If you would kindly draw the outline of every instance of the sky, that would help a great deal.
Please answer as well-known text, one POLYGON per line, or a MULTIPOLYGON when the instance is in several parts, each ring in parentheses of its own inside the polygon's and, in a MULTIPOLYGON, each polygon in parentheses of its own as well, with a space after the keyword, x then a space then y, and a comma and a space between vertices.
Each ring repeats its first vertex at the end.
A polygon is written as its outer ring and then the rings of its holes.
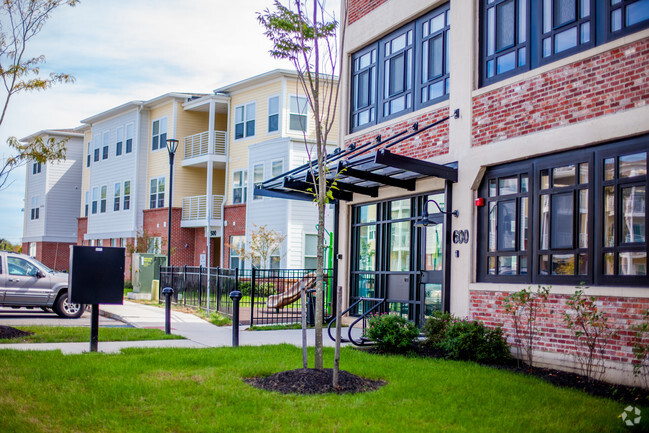
MULTIPOLYGON (((83 0, 75 7, 61 7, 54 11, 50 19, 28 48, 32 56, 45 54, 46 62, 40 73, 71 73, 77 80, 72 84, 61 84, 45 91, 16 95, 10 103, 7 115, 0 129, 0 156, 4 159, 10 154, 6 142, 9 136, 21 138, 44 129, 72 128, 80 125, 80 120, 132 100, 147 100, 168 92, 189 92, 210 93, 217 88, 277 68, 293 69, 290 63, 274 60, 268 53, 270 47, 257 20, 256 13, 272 6, 272 0, 83 0)), ((16 243, 22 238, 25 177, 25 166, 11 172, 10 186, 0 192, 0 237, 16 243)))

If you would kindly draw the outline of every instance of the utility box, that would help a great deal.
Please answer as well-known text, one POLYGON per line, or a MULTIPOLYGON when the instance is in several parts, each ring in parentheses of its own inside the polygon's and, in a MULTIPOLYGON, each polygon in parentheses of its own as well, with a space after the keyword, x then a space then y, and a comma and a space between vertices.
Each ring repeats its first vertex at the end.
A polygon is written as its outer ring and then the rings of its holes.
POLYGON ((71 246, 70 261, 69 292, 70 302, 84 304, 123 304, 125 249, 112 247, 71 246))
POLYGON ((155 280, 160 280, 160 266, 166 266, 167 261, 167 257, 163 255, 146 253, 137 253, 133 255, 132 276, 133 292, 143 295, 151 295, 153 282, 155 280))

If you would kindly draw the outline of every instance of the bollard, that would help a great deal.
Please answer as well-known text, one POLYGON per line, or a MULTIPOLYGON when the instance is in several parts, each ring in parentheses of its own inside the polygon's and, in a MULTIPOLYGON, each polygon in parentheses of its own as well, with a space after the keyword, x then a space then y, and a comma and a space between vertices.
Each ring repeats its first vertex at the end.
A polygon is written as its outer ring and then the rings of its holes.
POLYGON ((171 302, 170 298, 174 292, 171 287, 165 287, 162 291, 162 293, 165 297, 165 334, 171 334, 170 318, 171 302))
POLYGON ((232 347, 238 347, 239 343, 239 302, 242 297, 242 291, 235 290, 230 293, 230 296, 233 302, 233 310, 232 347))

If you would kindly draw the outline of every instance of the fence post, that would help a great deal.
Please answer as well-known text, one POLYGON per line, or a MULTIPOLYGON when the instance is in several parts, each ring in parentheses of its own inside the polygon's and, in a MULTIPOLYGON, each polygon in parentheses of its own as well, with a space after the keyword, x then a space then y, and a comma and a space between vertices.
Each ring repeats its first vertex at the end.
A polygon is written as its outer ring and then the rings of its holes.
POLYGON ((216 306, 217 311, 220 311, 221 306, 220 299, 221 295, 220 280, 220 267, 216 267, 216 282, 215 286, 216 306))
POLYGON ((199 278, 198 285, 198 305, 200 309, 202 306, 202 285, 203 269, 202 265, 199 265, 199 270, 198 274, 199 278))
POLYGON ((254 296, 256 285, 256 279, 257 275, 256 273, 257 269, 254 266, 252 267, 251 276, 250 300, 250 305, 251 319, 250 326, 254 326, 254 310, 255 312, 254 296))
MULTIPOLYGON (((183 280, 182 285, 176 288, 176 298, 181 289, 184 293, 186 291, 187 283, 187 265, 184 265, 183 270, 183 280)), ((183 305, 186 301, 184 295, 183 298, 183 305)))
POLYGON ((300 285, 301 313, 302 335, 302 342, 303 364, 303 368, 308 368, 307 345, 307 334, 306 327, 307 329, 306 308, 306 286, 304 282, 301 282, 300 285))

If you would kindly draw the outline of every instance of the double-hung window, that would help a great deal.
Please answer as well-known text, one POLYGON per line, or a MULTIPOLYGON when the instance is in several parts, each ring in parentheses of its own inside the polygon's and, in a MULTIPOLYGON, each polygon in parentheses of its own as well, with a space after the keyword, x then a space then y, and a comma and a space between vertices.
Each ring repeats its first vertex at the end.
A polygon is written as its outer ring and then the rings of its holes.
POLYGON ((229 244, 230 250, 230 268, 232 269, 243 268, 244 264, 244 261, 239 252, 242 251, 243 247, 245 243, 245 236, 230 236, 230 240, 229 244))
POLYGON ((123 210, 129 210, 130 208, 130 181, 125 181, 124 184, 123 203, 123 207, 122 205, 123 210))
POLYGON ((276 160, 271 162, 271 177, 274 178, 280 175, 284 172, 283 167, 283 161, 281 160, 276 160))
POLYGON ((553 284, 641 285, 649 286, 647 275, 647 236, 646 213, 647 189, 647 156, 649 152, 649 135, 615 143, 542 157, 488 169, 479 194, 486 199, 486 205, 479 210, 479 232, 484 233, 478 240, 479 257, 484 258, 478 262, 478 279, 484 281, 553 284))
POLYGON ((150 184, 150 209, 160 208, 164 208, 165 184, 165 177, 160 177, 151 179, 150 184))
POLYGON ((31 198, 31 210, 30 214, 31 220, 35 220, 39 219, 40 200, 40 196, 35 196, 31 198))
POLYGON ((40 162, 34 162, 33 165, 33 174, 37 174, 41 173, 42 169, 42 163, 40 162))
POLYGON ((373 124, 379 123, 448 98, 449 90, 449 33, 450 29, 449 12, 449 4, 439 7, 393 32, 389 35, 353 54, 351 58, 351 81, 350 128, 352 132, 373 124))
POLYGON ((235 108, 235 139, 240 139, 246 137, 250 137, 255 135, 255 129, 256 103, 252 102, 235 108))
POLYGON ((90 167, 91 161, 91 151, 92 153, 91 146, 91 142, 88 142, 87 145, 87 159, 86 163, 87 167, 90 167))
POLYGON ((161 118, 153 121, 152 126, 152 146, 151 148, 153 151, 166 148, 168 122, 166 117, 161 118))
POLYGON ((106 212, 107 202, 107 186, 105 185, 101 187, 100 207, 100 211, 101 213, 105 213, 106 212))
POLYGON ((233 204, 240 204, 246 202, 247 190, 247 185, 248 179, 247 170, 238 170, 233 173, 233 204))
POLYGON ((126 127, 126 132, 125 141, 126 139, 125 153, 131 153, 133 148, 133 133, 134 125, 132 124, 127 124, 126 127))
POLYGON ((290 110, 289 117, 289 129, 293 131, 307 132, 308 112, 308 102, 306 97, 302 96, 290 96, 290 101, 289 106, 290 110))
POLYGON ((116 156, 118 156, 122 155, 123 148, 124 132, 124 128, 119 126, 116 130, 116 156))
POLYGON ((268 99, 268 131, 269 133, 273 132, 277 132, 279 129, 279 96, 273 96, 268 99))
POLYGON ((85 194, 85 195, 84 216, 87 217, 89 213, 90 195, 90 191, 86 191, 85 194))
POLYGON ((305 234, 304 251, 304 269, 316 269, 317 265, 317 235, 313 234, 305 234))
POLYGON ((97 214, 98 210, 99 190, 98 187, 93 187, 92 192, 92 214, 97 214))
MULTIPOLYGON (((263 163, 261 164, 257 164, 253 166, 253 178, 254 188, 255 190, 258 185, 261 185, 264 179, 264 165, 263 163)), ((253 200, 258 200, 263 198, 262 196, 256 195, 255 196, 253 192, 253 200)))
POLYGON ((93 139, 94 141, 94 145, 93 149, 94 153, 94 162, 98 162, 100 158, 100 141, 101 139, 99 135, 95 135, 93 139))
POLYGON ((121 183, 115 183, 114 188, 114 209, 112 209, 116 212, 120 210, 121 194, 121 183))
POLYGON ((103 133, 103 142, 102 155, 102 159, 108 159, 109 153, 109 147, 110 133, 111 132, 107 131, 103 133))

